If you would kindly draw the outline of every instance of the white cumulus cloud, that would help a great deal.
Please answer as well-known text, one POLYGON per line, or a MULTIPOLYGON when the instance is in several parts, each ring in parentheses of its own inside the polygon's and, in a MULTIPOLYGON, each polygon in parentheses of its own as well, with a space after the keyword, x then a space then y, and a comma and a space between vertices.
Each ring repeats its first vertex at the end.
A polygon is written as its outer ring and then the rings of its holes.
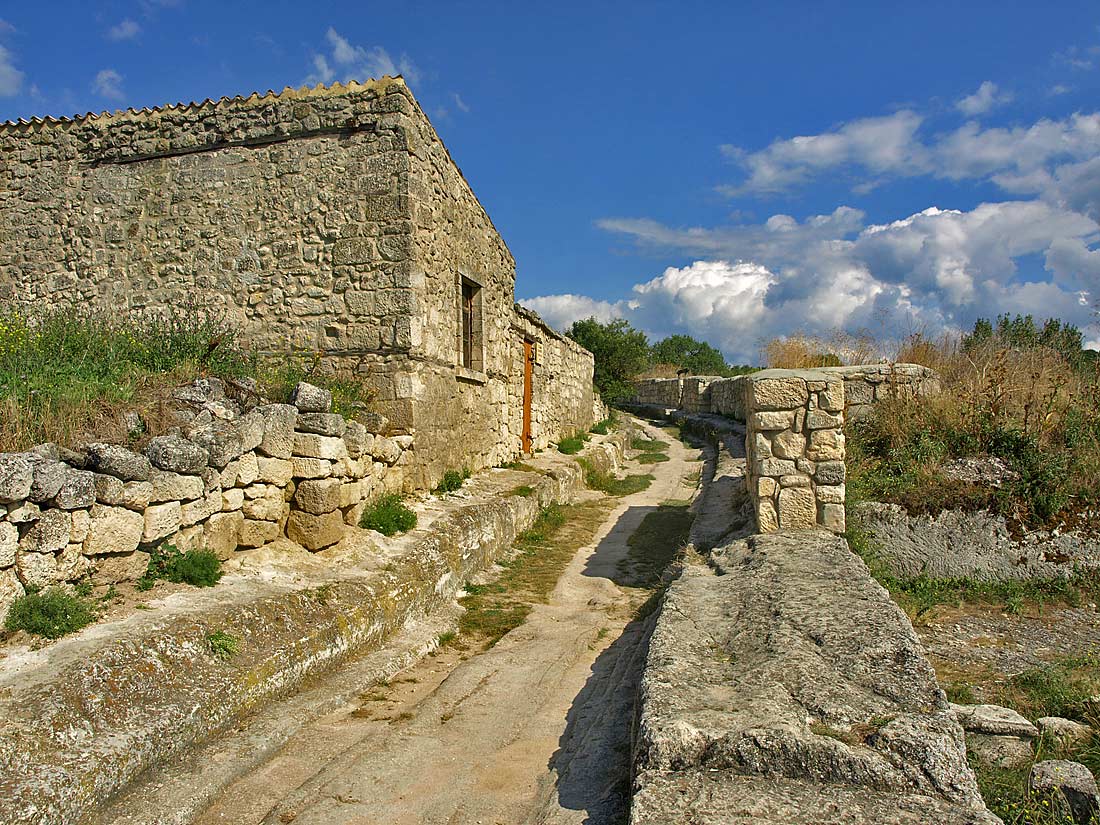
POLYGON ((0 44, 0 97, 7 96, 13 96, 19 93, 25 76, 23 72, 16 68, 14 57, 10 50, 0 44))
POLYGON ((123 79, 122 75, 114 69, 107 68, 102 70, 97 73, 93 81, 92 86, 93 91, 108 99, 115 100, 120 100, 124 98, 124 94, 121 86, 123 79))
POLYGON ((978 89, 972 94, 961 98, 956 104, 956 109, 969 116, 975 116, 986 113, 999 106, 1012 101, 1011 93, 999 91, 996 84, 988 80, 981 83, 978 89))
POLYGON ((140 33, 141 29, 140 25, 132 19, 126 18, 108 29, 107 34, 108 39, 115 41, 121 41, 133 39, 140 33))
POLYGON ((402 54, 395 60, 383 46, 365 47, 354 45, 331 26, 325 34, 328 45, 328 54, 315 53, 311 60, 313 69, 306 79, 309 84, 323 83, 327 84, 337 80, 344 82, 374 79, 387 75, 391 76, 402 75, 410 84, 419 81, 419 71, 408 55, 402 54))

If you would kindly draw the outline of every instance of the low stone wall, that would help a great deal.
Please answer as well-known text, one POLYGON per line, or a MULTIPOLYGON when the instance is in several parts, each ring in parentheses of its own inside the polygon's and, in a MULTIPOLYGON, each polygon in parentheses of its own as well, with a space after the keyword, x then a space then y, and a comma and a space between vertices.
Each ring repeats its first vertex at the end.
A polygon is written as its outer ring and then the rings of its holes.
POLYGON ((312 551, 339 542, 347 524, 356 524, 368 500, 393 485, 392 468, 407 460, 413 437, 388 438, 368 431, 367 426, 332 413, 330 393, 305 383, 298 387, 294 404, 266 404, 244 411, 226 396, 223 382, 210 378, 176 391, 183 425, 173 434, 153 438, 141 453, 116 445, 92 443, 79 452, 47 444, 27 453, 0 455, 0 617, 25 589, 90 578, 97 584, 137 580, 145 573, 152 549, 165 542, 184 551, 206 547, 225 559, 236 550, 259 547, 284 535, 312 551))
POLYGON ((683 379, 677 378, 675 379, 649 379, 635 383, 635 395, 633 401, 638 404, 649 405, 667 408, 680 409, 683 389, 683 379))
POLYGON ((844 382, 846 417, 851 421, 860 421, 868 416, 875 402, 888 398, 911 398, 937 394, 941 389, 940 379, 935 371, 923 366, 914 364, 876 364, 825 368, 823 372, 841 376, 844 382))
MULTIPOLYGON (((341 663, 350 655, 376 649, 395 631, 453 601, 465 581, 506 553, 518 534, 533 524, 543 506, 570 501, 583 486, 581 468, 569 460, 540 473, 516 474, 534 487, 532 496, 490 494, 469 505, 455 498, 435 520, 392 542, 384 569, 345 565, 321 573, 302 568, 290 582, 279 576, 229 576, 213 589, 190 593, 186 611, 163 614, 163 605, 124 620, 111 629, 102 626, 52 644, 37 668, 0 672, 0 822, 12 825, 58 825, 86 821, 88 815, 151 766, 165 763, 276 697, 290 693, 307 678, 341 663), (206 637, 213 631, 227 632, 239 640, 239 650, 228 662, 213 654, 206 637)), ((621 459, 625 436, 615 435, 585 449, 614 464, 621 459)))
POLYGON ((748 489, 756 511, 759 530, 765 533, 781 529, 804 529, 820 527, 840 534, 845 530, 844 500, 845 496, 843 384, 839 376, 813 371, 767 370, 744 377, 747 420, 746 444, 748 489))

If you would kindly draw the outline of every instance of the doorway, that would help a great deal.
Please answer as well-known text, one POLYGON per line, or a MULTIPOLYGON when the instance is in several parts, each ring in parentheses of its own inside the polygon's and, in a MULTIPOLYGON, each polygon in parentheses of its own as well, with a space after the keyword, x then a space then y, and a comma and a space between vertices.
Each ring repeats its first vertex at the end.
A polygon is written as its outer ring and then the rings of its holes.
POLYGON ((532 407, 533 389, 534 343, 526 338, 523 342, 524 352, 523 399, 522 437, 521 446, 523 453, 530 454, 532 450, 532 407))

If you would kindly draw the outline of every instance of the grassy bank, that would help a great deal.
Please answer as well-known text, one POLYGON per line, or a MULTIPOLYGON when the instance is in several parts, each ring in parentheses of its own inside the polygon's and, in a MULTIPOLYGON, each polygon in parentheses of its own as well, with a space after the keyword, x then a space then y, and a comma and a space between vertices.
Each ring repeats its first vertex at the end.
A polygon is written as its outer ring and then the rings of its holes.
POLYGON ((317 358, 288 355, 280 359, 259 359, 244 346, 235 327, 220 315, 188 307, 151 314, 97 314, 65 309, 31 312, 11 307, 0 307, 0 451, 17 451, 47 441, 70 445, 94 438, 124 443, 136 435, 124 417, 127 412, 138 412, 151 433, 168 424, 168 397, 172 389, 198 377, 211 376, 250 386, 253 381, 258 392, 274 401, 285 401, 300 380, 309 380, 332 389, 337 411, 350 412, 368 396, 360 383, 324 379, 317 374, 317 358))

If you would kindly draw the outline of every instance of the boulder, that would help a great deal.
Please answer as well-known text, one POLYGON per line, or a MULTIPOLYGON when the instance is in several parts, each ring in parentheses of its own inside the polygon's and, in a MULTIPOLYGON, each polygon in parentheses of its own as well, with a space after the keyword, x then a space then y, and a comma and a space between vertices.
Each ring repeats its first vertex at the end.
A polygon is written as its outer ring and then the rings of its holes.
POLYGON ((332 396, 330 392, 307 382, 299 382, 292 395, 291 401, 300 412, 307 413, 326 413, 330 411, 332 402, 332 396))
POLYGON ((22 552, 17 555, 16 570, 19 579, 25 587, 32 587, 42 588, 61 581, 56 555, 45 553, 22 552))
POLYGON ((185 527, 191 526, 208 518, 222 509, 222 493, 220 489, 215 489, 208 493, 202 498, 181 505, 181 525, 185 527))
POLYGON ((119 504, 123 495, 124 484, 116 477, 106 474, 94 473, 93 480, 96 501, 103 505, 115 506, 119 504))
POLYGON ((267 488, 261 496, 245 499, 241 510, 246 518, 274 522, 281 522, 285 517, 288 509, 281 489, 272 486, 267 488))
POLYGON ((153 438, 144 451, 153 466, 161 470, 179 474, 196 474, 206 467, 210 457, 206 448, 179 435, 167 435, 153 438))
POLYGON ((1092 728, 1088 725, 1059 717, 1042 717, 1035 722, 1040 733, 1052 736, 1058 739, 1070 742, 1078 742, 1087 738, 1092 732, 1092 728))
POLYGON ((191 384, 176 389, 173 393, 173 398, 195 406, 201 406, 212 401, 219 401, 225 397, 225 383, 220 379, 211 377, 195 379, 191 384))
POLYGON ((245 486, 252 484, 258 479, 258 463, 257 456, 253 453, 249 452, 242 455, 238 463, 238 468, 236 485, 245 486))
POLYGON ((1086 766, 1080 763, 1064 760, 1049 760, 1036 763, 1032 768, 1029 778, 1029 790, 1034 793, 1059 795, 1066 802, 1075 822, 1081 825, 1091 825, 1100 811, 1100 795, 1095 778, 1086 766))
POLYGON ((33 476, 31 488, 28 496, 30 500, 40 503, 44 503, 55 498, 70 473, 71 469, 64 463, 30 454, 33 476))
POLYGON ((1014 736, 1002 736, 972 733, 966 736, 967 751, 986 764, 1001 768, 1015 768, 1029 766, 1036 756, 1029 742, 1014 736))
POLYGON ((1014 710, 1004 707, 990 704, 968 705, 951 704, 951 708, 963 729, 969 732, 993 735, 1005 735, 1031 738, 1039 735, 1039 731, 1033 724, 1014 710))
POLYGON ((149 459, 121 446, 102 443, 87 444, 87 468, 95 472, 113 476, 124 481, 149 481, 152 466, 149 459))
POLYGON ((90 526, 90 514, 87 509, 71 510, 72 524, 72 529, 70 535, 70 543, 75 544, 82 544, 86 537, 90 526))

